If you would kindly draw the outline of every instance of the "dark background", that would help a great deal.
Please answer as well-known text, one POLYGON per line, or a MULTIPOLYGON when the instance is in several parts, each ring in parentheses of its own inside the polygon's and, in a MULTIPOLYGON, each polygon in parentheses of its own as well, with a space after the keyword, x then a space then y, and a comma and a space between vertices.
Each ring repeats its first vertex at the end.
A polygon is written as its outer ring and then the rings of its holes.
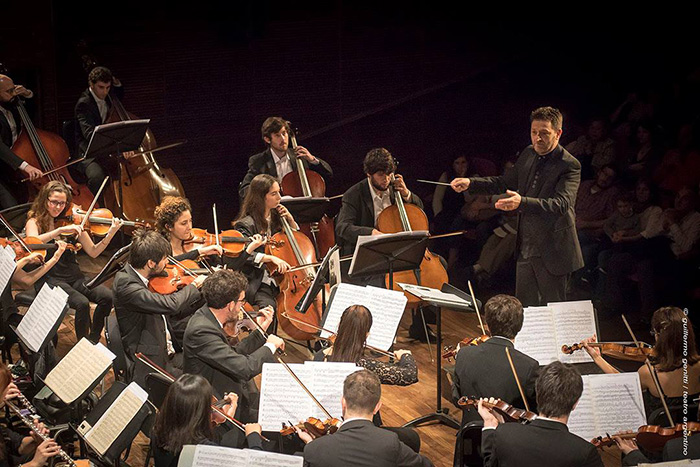
MULTIPOLYGON (((246 170, 248 157, 264 149, 259 126, 267 116, 279 115, 291 120, 300 131, 299 143, 332 165, 337 175, 328 182, 327 195, 341 194, 362 177, 361 160, 371 147, 386 146, 397 158, 411 188, 427 198, 433 187, 415 183, 415 178, 437 179, 457 155, 487 157, 500 164, 529 143, 528 114, 539 105, 559 106, 565 116, 564 143, 579 135, 587 119, 595 115, 609 116, 631 90, 652 91, 668 102, 679 89, 698 85, 697 28, 689 12, 674 11, 674 18, 650 17, 645 20, 604 12, 591 17, 559 11, 555 4, 534 6, 515 20, 497 20, 498 12, 462 14, 466 3, 449 4, 437 2, 371 4, 359 2, 290 3, 235 1, 226 3, 198 2, 177 5, 163 1, 109 3, 41 0, 4 5, 0 28, 0 59, 16 82, 35 90, 33 112, 38 127, 58 132, 62 121, 73 117, 73 106, 87 84, 77 45, 83 38, 99 63, 110 68, 125 85, 124 105, 134 114, 151 120, 151 127, 160 145, 186 139, 188 144, 157 156, 161 165, 175 169, 193 206, 196 227, 212 227, 210 203, 217 202, 222 225, 238 212, 237 187, 246 170), (542 10, 550 10, 558 16, 543 16, 542 10)), ((669 120, 679 120, 696 113, 695 101, 675 103, 662 112, 669 120)))

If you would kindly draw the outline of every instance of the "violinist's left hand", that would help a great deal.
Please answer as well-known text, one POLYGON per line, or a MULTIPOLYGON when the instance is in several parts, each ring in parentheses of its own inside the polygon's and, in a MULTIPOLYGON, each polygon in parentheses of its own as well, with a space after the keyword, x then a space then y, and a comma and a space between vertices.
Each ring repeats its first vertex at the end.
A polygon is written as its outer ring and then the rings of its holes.
POLYGON ((109 229, 108 231, 108 235, 111 236, 119 230, 123 225, 123 220, 118 218, 112 218, 111 224, 109 229))
POLYGON ((638 445, 634 439, 624 439, 617 435, 632 433, 629 429, 628 431, 622 431, 611 437, 615 442, 624 455, 628 455, 631 452, 639 449, 638 445))
POLYGON ((267 330, 273 320, 274 316, 274 309, 269 305, 258 310, 258 315, 255 319, 258 324, 263 330, 267 330))
POLYGON ((593 343, 597 342, 597 337, 595 333, 593 336, 582 340, 582 345, 583 343, 584 348, 590 356, 594 359, 601 356, 600 348, 596 347, 592 347, 587 344, 589 343, 593 343))
POLYGON ((228 402, 229 404, 225 406, 225 413, 231 418, 235 418, 235 413, 237 408, 238 400, 238 395, 235 393, 225 393, 224 396, 224 400, 228 402))
POLYGON ((306 444, 312 442, 315 438, 312 434, 302 429, 297 426, 293 426, 297 434, 302 441, 306 444))
POLYGON ((492 398, 490 399, 479 399, 478 406, 478 412, 481 417, 484 421, 484 427, 494 428, 498 426, 499 423, 503 423, 504 421, 503 417, 499 414, 488 408, 483 405, 484 401, 495 403, 496 400, 492 398))
POLYGON ((253 255, 256 249, 266 243, 266 238, 260 234, 255 234, 250 237, 250 242, 246 248, 246 252, 251 255, 253 255))
POLYGON ((395 174, 394 189, 399 192, 404 199, 406 199, 410 196, 410 192, 406 185, 404 180, 402 176, 398 174, 395 174))
POLYGON ((317 158, 314 157, 305 147, 301 146, 297 146, 295 149, 295 155, 300 158, 307 160, 310 163, 317 163, 317 158))
POLYGON ((520 206, 522 198, 520 194, 514 191, 508 190, 507 189, 506 193, 509 197, 497 200, 495 204, 495 208, 500 210, 507 211, 512 211, 516 210, 520 206))
POLYGON ((206 256, 214 254, 221 256, 223 254, 223 250, 221 246, 219 245, 211 245, 206 247, 200 248, 198 250, 200 255, 205 256, 206 256))

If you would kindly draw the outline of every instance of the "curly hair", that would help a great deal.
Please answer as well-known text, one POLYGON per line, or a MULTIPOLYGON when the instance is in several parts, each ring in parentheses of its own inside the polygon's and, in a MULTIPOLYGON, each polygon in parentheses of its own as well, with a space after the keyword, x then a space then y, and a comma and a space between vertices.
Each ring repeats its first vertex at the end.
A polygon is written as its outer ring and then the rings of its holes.
POLYGON ((170 240, 170 232, 169 228, 173 228, 175 224, 184 211, 191 211, 191 206, 189 202, 186 198, 169 196, 164 198, 160 205, 156 207, 154 213, 156 221, 156 228, 161 235, 170 240))
POLYGON ((61 181, 53 180, 43 186, 33 202, 27 215, 27 219, 35 219, 39 228, 39 233, 46 233, 50 228, 51 215, 47 209, 47 203, 50 195, 55 192, 64 193, 66 196, 66 205, 58 217, 64 216, 72 209, 72 193, 69 187, 61 181))

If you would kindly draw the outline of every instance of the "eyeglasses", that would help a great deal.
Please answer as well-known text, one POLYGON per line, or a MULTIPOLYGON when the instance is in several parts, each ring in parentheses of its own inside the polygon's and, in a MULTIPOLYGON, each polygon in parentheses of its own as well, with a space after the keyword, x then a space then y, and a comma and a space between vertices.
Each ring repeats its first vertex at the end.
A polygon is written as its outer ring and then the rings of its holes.
POLYGON ((55 207, 63 207, 68 203, 65 201, 61 201, 53 200, 49 199, 48 201, 50 205, 54 206, 55 207))

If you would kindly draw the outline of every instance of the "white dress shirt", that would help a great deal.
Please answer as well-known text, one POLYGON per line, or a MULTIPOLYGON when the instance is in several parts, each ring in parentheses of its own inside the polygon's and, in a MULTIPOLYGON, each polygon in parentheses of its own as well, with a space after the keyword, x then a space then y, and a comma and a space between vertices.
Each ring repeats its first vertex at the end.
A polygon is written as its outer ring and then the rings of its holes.
POLYGON ((374 214, 375 227, 378 218, 382 211, 392 205, 391 200, 388 189, 382 192, 375 189, 371 182, 371 178, 367 178, 368 183, 370 188, 370 192, 373 200, 374 214))
POLYGON ((272 153, 274 164, 275 162, 277 172, 278 180, 282 180, 284 176, 293 171, 293 169, 288 154, 285 153, 281 158, 277 155, 276 151, 270 148, 270 152, 272 153))
POLYGON ((96 102, 100 113, 102 122, 104 123, 106 119, 107 118, 108 106, 105 100, 103 99, 98 98, 91 88, 89 88, 89 90, 96 102))

